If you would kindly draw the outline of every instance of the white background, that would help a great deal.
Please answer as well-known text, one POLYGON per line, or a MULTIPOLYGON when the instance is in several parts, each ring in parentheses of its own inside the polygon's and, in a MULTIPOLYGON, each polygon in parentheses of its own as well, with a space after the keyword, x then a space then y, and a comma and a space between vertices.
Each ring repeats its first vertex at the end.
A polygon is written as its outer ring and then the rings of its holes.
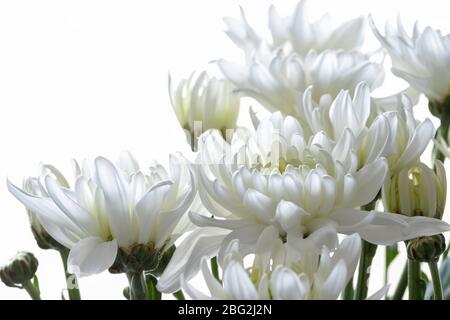
MULTIPOLYGON (((266 22, 268 5, 275 3, 283 15, 291 12, 297 1, 230 0, 98 1, 38 1, 2 0, 0 6, 0 264, 4 263, 19 250, 33 251, 40 260, 39 274, 43 298, 58 299, 65 283, 57 252, 40 250, 34 242, 24 209, 7 191, 5 186, 6 176, 19 185, 24 176, 38 174, 39 162, 51 163, 67 171, 69 159, 102 155, 115 159, 120 151, 126 149, 134 153, 143 165, 148 165, 152 159, 166 161, 168 153, 176 151, 189 152, 170 106, 167 91, 167 76, 169 71, 177 75, 187 75, 195 69, 214 68, 207 62, 222 57, 235 60, 240 57, 239 52, 224 34, 223 16, 239 16, 239 5, 243 6, 251 23, 262 28, 266 22)), ((408 28, 419 18, 423 25, 429 24, 450 33, 449 1, 389 0, 366 1, 358 0, 315 0, 311 3, 313 18, 328 11, 338 20, 347 19, 371 12, 378 26, 382 27, 387 19, 394 19, 399 11, 408 28)), ((80 283, 83 299, 122 299, 121 291, 126 284, 125 276, 106 273, 81 279, 80 283)), ((23 290, 8 288, 0 283, 0 299, 15 299, 28 298, 23 290)), ((381 249, 373 270, 372 291, 382 283, 381 249)), ((391 93, 406 86, 401 80, 387 79, 386 86, 376 94, 391 93)), ((419 119, 428 116, 424 99, 416 109, 419 119)), ((369 35, 368 46, 376 47, 376 41, 369 35)), ((399 273, 401 263, 397 262, 393 276, 399 273)), ((247 117, 247 107, 242 109, 244 124, 247 117)))

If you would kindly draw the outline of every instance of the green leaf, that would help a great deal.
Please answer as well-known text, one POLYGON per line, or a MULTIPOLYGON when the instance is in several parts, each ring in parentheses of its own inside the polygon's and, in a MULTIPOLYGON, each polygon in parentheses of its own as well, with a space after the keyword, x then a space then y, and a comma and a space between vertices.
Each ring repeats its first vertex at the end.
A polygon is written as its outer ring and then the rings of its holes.
MULTIPOLYGON (((450 257, 446 257, 443 261, 439 268, 439 273, 442 285, 443 291, 444 296, 442 297, 446 300, 450 300, 450 257)), ((429 282, 427 286, 426 292, 425 295, 425 299, 430 300, 433 298, 434 294, 433 286, 431 282, 429 282)))

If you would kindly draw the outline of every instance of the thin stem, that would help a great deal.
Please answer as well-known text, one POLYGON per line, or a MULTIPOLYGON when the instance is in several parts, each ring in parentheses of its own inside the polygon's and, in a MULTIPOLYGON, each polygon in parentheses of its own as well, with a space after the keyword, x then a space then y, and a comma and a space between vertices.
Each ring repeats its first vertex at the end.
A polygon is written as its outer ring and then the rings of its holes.
MULTIPOLYGON (((377 245, 372 244, 362 239, 362 247, 359 265, 357 283, 354 298, 356 300, 362 300, 367 297, 368 289, 368 283, 370 275, 370 268, 377 249, 377 245)), ((361 207, 362 210, 369 211, 374 210, 376 206, 377 201, 380 196, 380 191, 375 198, 371 202, 366 205, 361 207)))
POLYGON ((174 293, 173 294, 174 297, 178 300, 185 300, 185 297, 182 291, 183 290, 180 290, 174 293))
POLYGON ((370 268, 371 264, 376 252, 377 246, 366 241, 362 239, 362 250, 359 264, 358 275, 358 279, 356 288, 355 293, 355 300, 362 300, 367 297, 368 289, 368 283, 370 275, 370 268))
POLYGON ((443 300, 443 291, 440 278, 437 262, 429 262, 428 264, 430 271, 432 279, 434 294, 434 299, 437 300, 443 300))
POLYGON ((408 264, 405 264, 401 277, 397 285, 396 289, 392 298, 394 300, 401 300, 406 290, 408 283, 408 264))
POLYGON ((81 300, 80 292, 79 290, 77 277, 73 274, 67 272, 67 261, 69 253, 69 249, 61 249, 63 250, 59 250, 60 255, 63 263, 66 281, 67 290, 69 297, 70 300, 81 300))
POLYGON ((408 259, 408 282, 409 296, 409 300, 419 300, 421 299, 420 290, 420 263, 411 259, 408 259))
POLYGON ((161 300, 161 294, 156 287, 157 282, 157 278, 152 275, 148 274, 146 280, 148 288, 148 292, 149 300, 161 300))
POLYGON ((353 276, 349 281, 345 288, 343 296, 344 301, 345 300, 352 300, 354 296, 353 280, 353 276))
POLYGON ((31 281, 32 280, 28 280, 22 283, 23 288, 27 291, 32 300, 41 300, 40 294, 31 281))
POLYGON ((140 273, 126 273, 129 283, 129 292, 130 300, 147 300, 148 296, 148 292, 146 280, 143 272, 138 272, 140 273))
POLYGON ((211 268, 213 276, 219 281, 221 281, 220 279, 218 267, 217 257, 213 257, 210 261, 211 265, 211 268))

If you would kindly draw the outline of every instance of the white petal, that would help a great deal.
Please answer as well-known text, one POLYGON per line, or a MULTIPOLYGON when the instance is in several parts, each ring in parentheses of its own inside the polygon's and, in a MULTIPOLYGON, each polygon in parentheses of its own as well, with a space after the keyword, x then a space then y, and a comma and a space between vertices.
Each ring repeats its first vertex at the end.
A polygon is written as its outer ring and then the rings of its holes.
POLYGON ((88 276, 100 273, 112 266, 116 258, 118 247, 116 240, 109 241, 105 241, 97 237, 89 237, 79 241, 76 245, 71 248, 68 259, 68 272, 73 273, 80 277, 88 276))
POLYGON ((298 275, 293 271, 287 268, 282 266, 278 266, 272 274, 271 279, 271 288, 273 299, 278 300, 302 300, 306 299, 309 293, 309 288, 305 285, 305 281, 301 281, 298 275))
POLYGON ((118 172, 114 165, 108 160, 102 157, 98 157, 95 161, 97 174, 97 178, 103 190, 105 198, 105 205, 109 219, 110 226, 113 236, 118 242, 120 246, 129 246, 134 242, 137 232, 132 232, 131 221, 129 211, 129 206, 127 196, 127 188, 122 176, 118 172))
POLYGON ((200 268, 200 262, 203 257, 211 257, 217 254, 217 252, 224 238, 229 231, 225 231, 221 229, 209 227, 205 227, 196 230, 189 234, 177 248, 170 261, 160 278, 157 285, 159 291, 166 293, 173 293, 181 288, 180 279, 181 274, 188 281, 197 274, 200 268))
POLYGON ((229 293, 232 300, 258 300, 258 295, 257 291, 248 274, 240 263, 236 261, 231 261, 228 265, 224 271, 223 277, 223 281, 224 289, 229 293))
POLYGON ((340 260, 335 266, 319 290, 319 299, 328 300, 333 300, 337 299, 347 283, 348 276, 348 272, 347 267, 344 261, 340 260))
POLYGON ((387 294, 390 288, 390 284, 387 284, 370 296, 365 299, 368 300, 380 300, 384 298, 387 294))

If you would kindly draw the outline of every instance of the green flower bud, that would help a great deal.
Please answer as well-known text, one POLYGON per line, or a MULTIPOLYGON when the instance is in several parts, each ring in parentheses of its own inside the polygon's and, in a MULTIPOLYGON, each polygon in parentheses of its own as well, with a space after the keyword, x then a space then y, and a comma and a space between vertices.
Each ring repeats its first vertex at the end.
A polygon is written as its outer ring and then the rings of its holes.
POLYGON ((17 287, 27 281, 32 279, 34 276, 38 267, 38 261, 32 253, 26 252, 20 252, 12 259, 11 259, 9 263, 0 268, 0 278, 7 286, 12 287, 17 287))
POLYGON ((140 273, 140 272, 153 270, 157 268, 161 257, 161 252, 155 249, 153 243, 145 245, 141 244, 134 245, 128 249, 119 248, 117 256, 113 266, 110 267, 109 271, 112 273, 140 273))
POLYGON ((410 240, 407 245, 407 250, 408 258, 420 262, 437 262, 440 256, 445 250, 445 239, 442 234, 432 235, 434 236, 421 237, 410 240))
POLYGON ((444 211, 446 198, 446 176, 443 164, 438 160, 435 165, 436 167, 436 172, 422 163, 412 167, 401 170, 386 181, 382 189, 382 198, 385 210, 390 212, 397 213, 409 216, 425 216, 433 218, 441 219, 444 211))

